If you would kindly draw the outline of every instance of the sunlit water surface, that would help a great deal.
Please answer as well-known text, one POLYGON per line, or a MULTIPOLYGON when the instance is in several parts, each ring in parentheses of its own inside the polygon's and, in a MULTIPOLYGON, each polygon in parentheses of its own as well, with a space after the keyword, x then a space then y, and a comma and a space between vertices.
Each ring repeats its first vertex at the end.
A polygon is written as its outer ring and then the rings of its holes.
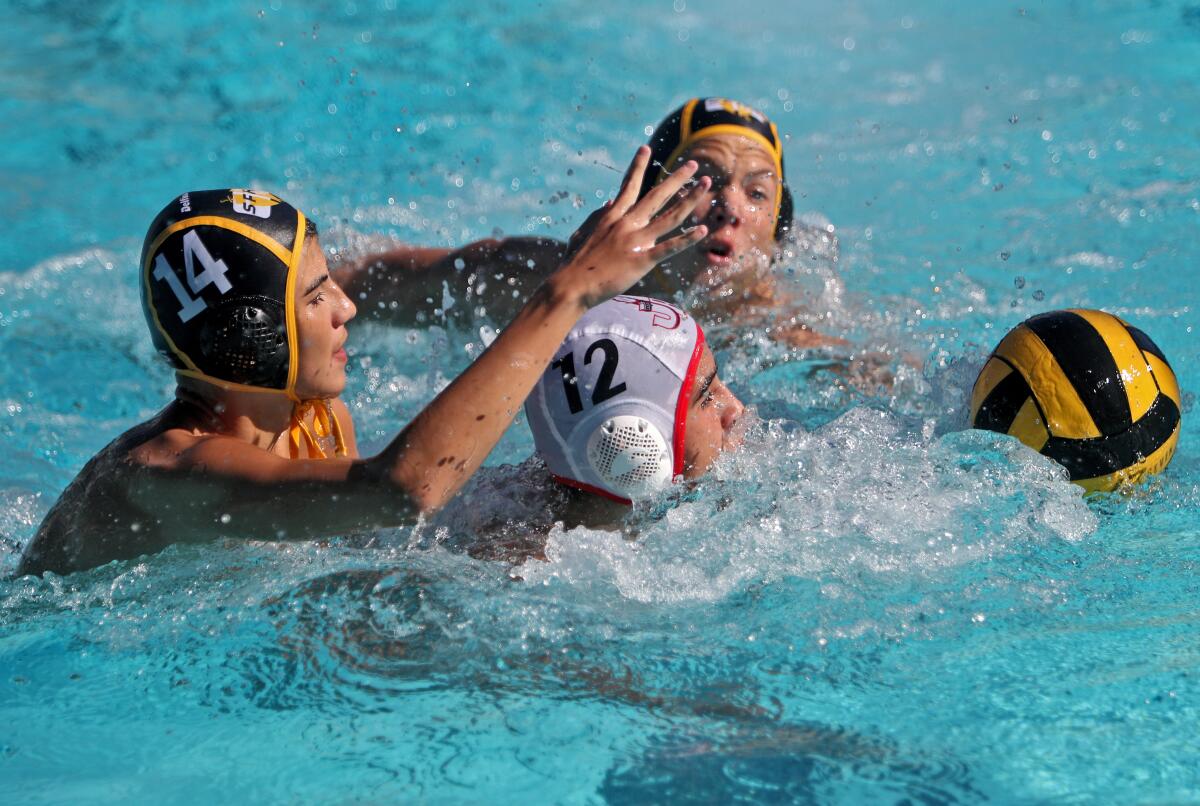
MULTIPOLYGON (((62 578, 0 580, 0 800, 5 802, 426 801, 649 802, 1170 802, 1200 799, 1200 627, 1197 623, 1200 480, 1191 407, 1197 380, 1196 302, 1200 8, 1186 2, 1010 3, 863 2, 466 4, 215 2, 171 9, 132 3, 55 4, 7 2, 0 39, 0 213, 8 224, 0 241, 0 561, 8 572, 53 500, 91 454, 167 400, 172 384, 142 329, 133 267, 145 224, 169 197, 187 188, 258 185, 276 190, 315 215, 329 250, 359 253, 397 238, 453 246, 497 232, 565 237, 614 188, 619 168, 662 114, 691 94, 726 94, 759 105, 780 123, 799 210, 835 240, 800 245, 780 266, 825 328, 892 357, 898 383, 877 395, 846 388, 819 355, 791 354, 753 333, 727 334, 721 373, 760 415, 746 446, 694 490, 673 492, 633 514, 640 538, 548 525, 547 558, 510 565, 464 552, 486 522, 540 525, 550 496, 523 422, 513 427, 464 498, 426 526, 318 544, 233 541, 187 547, 62 578), (966 396, 985 355, 1008 328, 1041 309, 1099 306, 1135 321, 1168 353, 1185 392, 1184 432, 1171 470, 1141 493, 1084 501, 1056 467, 1006 438, 964 430, 966 396)), ((355 326, 349 400, 365 449, 378 448, 478 352, 484 319, 462 329, 355 326)))

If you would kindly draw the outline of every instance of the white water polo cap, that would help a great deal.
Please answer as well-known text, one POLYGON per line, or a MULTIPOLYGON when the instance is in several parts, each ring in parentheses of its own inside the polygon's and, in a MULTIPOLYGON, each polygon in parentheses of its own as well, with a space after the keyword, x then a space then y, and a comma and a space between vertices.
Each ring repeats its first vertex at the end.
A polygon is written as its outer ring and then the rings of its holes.
POLYGON ((685 431, 689 401, 704 344, 703 331, 692 317, 675 306, 656 299, 619 295, 587 312, 567 336, 526 403, 526 412, 538 452, 559 482, 625 503, 653 494, 683 472, 685 431))

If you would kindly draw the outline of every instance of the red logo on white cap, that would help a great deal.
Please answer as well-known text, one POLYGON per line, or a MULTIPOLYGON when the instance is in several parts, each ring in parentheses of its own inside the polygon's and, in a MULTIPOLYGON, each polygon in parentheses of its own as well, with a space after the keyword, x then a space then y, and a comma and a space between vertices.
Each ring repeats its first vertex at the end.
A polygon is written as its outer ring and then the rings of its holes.
POLYGON ((682 322, 682 315, 680 311, 672 306, 659 300, 625 295, 618 295, 613 297, 613 301, 634 305, 639 311, 652 314, 652 327, 657 327, 668 330, 676 330, 682 322))

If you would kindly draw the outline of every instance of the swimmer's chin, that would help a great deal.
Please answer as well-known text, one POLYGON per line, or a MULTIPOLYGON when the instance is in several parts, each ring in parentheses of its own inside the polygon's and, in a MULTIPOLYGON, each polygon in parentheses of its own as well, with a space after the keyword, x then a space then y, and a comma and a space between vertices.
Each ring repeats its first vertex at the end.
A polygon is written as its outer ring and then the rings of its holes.
POLYGON ((762 253, 756 251, 749 254, 741 255, 718 262, 707 262, 697 273, 693 282, 698 287, 710 292, 720 292, 730 288, 730 293, 736 292, 737 287, 756 280, 770 268, 770 257, 762 253))

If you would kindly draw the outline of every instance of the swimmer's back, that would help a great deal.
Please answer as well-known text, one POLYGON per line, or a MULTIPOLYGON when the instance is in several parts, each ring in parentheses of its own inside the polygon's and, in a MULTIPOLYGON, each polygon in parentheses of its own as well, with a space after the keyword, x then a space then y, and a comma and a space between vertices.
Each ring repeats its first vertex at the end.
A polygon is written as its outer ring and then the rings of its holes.
MULTIPOLYGON (((51 509, 19 563, 18 575, 52 572, 64 574, 159 551, 172 543, 204 541, 223 536, 275 535, 293 525, 269 515, 273 509, 262 500, 277 485, 288 485, 287 471, 303 465, 277 454, 287 442, 264 449, 198 426, 194 411, 176 401, 146 423, 138 425, 109 444, 85 466, 51 509), (265 485, 250 467, 268 469, 265 485), (256 509, 267 515, 255 518, 256 509)), ((319 460, 336 474, 335 465, 345 465, 358 456, 351 417, 343 401, 334 399, 330 407, 346 428, 347 457, 319 460)), ((298 510, 296 517, 313 520, 298 510)))
POLYGON ((342 400, 334 399, 330 406, 345 428, 346 457, 296 461, 286 458, 286 437, 277 445, 259 447, 228 435, 216 434, 199 423, 194 409, 174 402, 152 419, 119 436, 86 465, 47 515, 19 564, 18 575, 52 572, 63 574, 156 552, 173 543, 205 541, 224 536, 304 536, 298 524, 320 525, 320 514, 268 500, 272 492, 301 489, 313 472, 303 466, 320 463, 327 476, 342 473, 358 456, 351 415, 342 400))
POLYGON ((35 536, 24 552, 17 571, 18 575, 41 574, 47 571, 63 574, 95 566, 114 559, 126 559, 161 549, 168 543, 160 533, 157 519, 134 504, 129 494, 134 477, 143 467, 130 455, 138 448, 161 438, 172 428, 168 418, 169 408, 157 417, 126 432, 107 446, 88 463, 66 489, 47 515, 35 536))

